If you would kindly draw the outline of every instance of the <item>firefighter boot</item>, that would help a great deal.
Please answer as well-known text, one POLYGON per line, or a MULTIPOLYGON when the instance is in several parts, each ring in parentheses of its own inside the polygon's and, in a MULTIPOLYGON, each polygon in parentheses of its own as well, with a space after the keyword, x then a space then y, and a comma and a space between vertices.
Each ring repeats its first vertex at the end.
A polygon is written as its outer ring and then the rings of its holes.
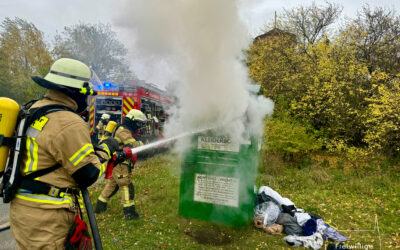
POLYGON ((107 203, 102 201, 98 199, 95 209, 95 213, 101 213, 106 211, 107 209, 107 203))
POLYGON ((144 216, 142 216, 137 213, 134 205, 128 207, 124 207, 123 209, 125 217, 125 220, 134 220, 142 218, 144 216))

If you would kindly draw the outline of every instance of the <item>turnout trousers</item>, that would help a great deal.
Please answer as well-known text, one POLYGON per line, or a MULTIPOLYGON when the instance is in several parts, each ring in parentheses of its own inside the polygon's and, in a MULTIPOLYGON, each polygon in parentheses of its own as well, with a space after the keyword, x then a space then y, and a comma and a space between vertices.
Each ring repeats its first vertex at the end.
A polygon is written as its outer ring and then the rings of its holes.
POLYGON ((134 200, 134 187, 132 182, 133 178, 133 175, 128 164, 119 164, 113 169, 112 176, 108 181, 99 198, 99 200, 106 203, 112 196, 116 194, 118 190, 121 190, 121 197, 122 203, 124 208, 129 207, 135 205, 134 200))
POLYGON ((18 249, 23 250, 40 249, 45 250, 64 249, 64 241, 66 238, 69 230, 73 223, 74 223, 75 215, 71 210, 64 208, 55 208, 47 209, 29 206, 19 203, 15 199, 11 202, 10 213, 10 226, 18 247, 18 249))

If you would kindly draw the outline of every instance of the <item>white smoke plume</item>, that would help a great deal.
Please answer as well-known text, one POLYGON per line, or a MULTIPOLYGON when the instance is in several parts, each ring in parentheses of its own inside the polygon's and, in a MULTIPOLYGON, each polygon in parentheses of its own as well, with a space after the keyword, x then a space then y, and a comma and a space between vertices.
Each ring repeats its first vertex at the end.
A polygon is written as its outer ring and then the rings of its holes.
POLYGON ((243 62, 243 49, 247 48, 251 42, 248 32, 238 13, 239 0, 127 0, 121 5, 121 10, 115 20, 115 25, 126 31, 126 36, 132 38, 131 49, 151 74, 167 77, 169 82, 174 85, 178 99, 178 103, 165 130, 167 136, 175 135, 200 128, 223 126, 224 132, 230 135, 233 140, 242 139, 246 131, 256 134, 261 135, 263 117, 267 114, 271 114, 273 109, 273 102, 262 97, 251 96, 245 86, 250 82, 247 70, 243 62))

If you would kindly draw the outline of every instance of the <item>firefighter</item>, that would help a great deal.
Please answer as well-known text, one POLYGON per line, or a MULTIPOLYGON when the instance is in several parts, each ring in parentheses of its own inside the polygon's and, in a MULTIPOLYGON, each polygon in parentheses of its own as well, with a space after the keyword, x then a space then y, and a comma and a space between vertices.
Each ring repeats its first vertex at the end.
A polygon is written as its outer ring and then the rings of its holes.
MULTIPOLYGON (((101 213, 107 210, 107 201, 120 189, 121 191, 123 210, 126 220, 139 219, 140 217, 135 208, 134 195, 134 186, 132 182, 133 178, 132 171, 135 160, 128 160, 116 166, 112 173, 112 178, 109 179, 105 187, 99 197, 95 209, 95 213, 101 213)), ((132 108, 124 118, 123 124, 117 127, 114 138, 119 142, 120 148, 125 147, 135 147, 143 145, 142 141, 137 141, 134 137, 138 135, 138 132, 143 126, 146 121, 146 116, 140 111, 132 108)))
POLYGON ((147 134, 152 136, 156 133, 154 133, 155 127, 155 121, 152 116, 151 113, 148 113, 147 116, 147 124, 146 126, 147 130, 147 134))
POLYGON ((53 112, 41 117, 27 129, 26 136, 26 150, 20 168, 22 179, 16 194, 10 204, 10 226, 19 249, 62 249, 69 230, 74 222, 78 197, 80 188, 85 188, 91 185, 104 173, 106 165, 113 154, 118 148, 118 143, 113 139, 106 141, 96 150, 91 143, 88 125, 78 114, 87 108, 87 96, 95 93, 90 87, 91 72, 88 66, 77 60, 63 58, 54 62, 49 72, 44 78, 33 76, 31 80, 48 89, 43 98, 32 105, 31 109, 55 104, 63 106, 64 110, 53 112), (40 173, 39 177, 32 177, 40 173))
POLYGON ((101 140, 104 133, 104 131, 110 119, 110 115, 105 113, 103 114, 102 114, 101 118, 96 127, 96 132, 98 136, 98 140, 101 140))

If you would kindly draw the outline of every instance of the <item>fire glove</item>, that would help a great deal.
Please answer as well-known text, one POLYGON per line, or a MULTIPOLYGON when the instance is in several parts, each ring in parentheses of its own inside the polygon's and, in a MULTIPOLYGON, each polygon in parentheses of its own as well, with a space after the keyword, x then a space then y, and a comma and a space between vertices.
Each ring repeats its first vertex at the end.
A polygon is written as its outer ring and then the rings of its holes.
POLYGON ((119 150, 116 154, 116 159, 115 164, 121 163, 122 162, 128 159, 131 159, 132 157, 132 150, 128 147, 123 148, 120 152, 119 150))
POLYGON ((132 152, 130 148, 128 147, 126 147, 121 150, 117 151, 112 157, 112 160, 108 163, 105 174, 105 178, 108 179, 112 177, 112 173, 114 166, 128 159, 132 158, 132 152))

